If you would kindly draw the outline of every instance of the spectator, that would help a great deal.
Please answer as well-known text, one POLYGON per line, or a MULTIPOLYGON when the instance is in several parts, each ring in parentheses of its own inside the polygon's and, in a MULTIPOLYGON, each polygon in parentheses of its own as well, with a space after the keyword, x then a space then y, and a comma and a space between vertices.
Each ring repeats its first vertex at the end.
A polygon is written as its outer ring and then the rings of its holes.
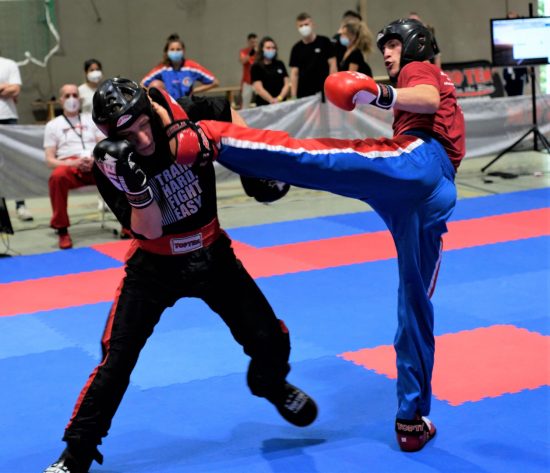
POLYGON ((81 101, 81 112, 91 114, 92 110, 92 98, 103 76, 101 62, 95 59, 89 59, 84 62, 84 70, 86 77, 86 81, 79 86, 78 89, 81 101))
POLYGON ((165 90, 175 99, 194 94, 199 94, 219 85, 219 82, 213 73, 198 63, 185 57, 185 46, 183 42, 177 34, 172 34, 168 38, 164 47, 163 62, 148 72, 142 81, 142 86, 147 87, 153 86, 165 90), (195 81, 197 81, 203 84, 194 88, 195 81))
POLYGON ((410 12, 408 18, 414 20, 416 20, 423 24, 430 32, 432 34, 433 46, 434 52, 435 54, 433 58, 430 62, 441 68, 442 63, 441 56, 441 52, 436 40, 435 35, 435 31, 434 27, 430 25, 425 23, 416 12, 410 12))
MULTIPOLYGON (((525 67, 507 67, 503 69, 504 88, 508 96, 517 96, 523 94, 524 85, 528 82, 528 69, 525 67)), ((508 19, 515 19, 520 18, 520 15, 514 11, 510 11, 506 14, 508 19)))
POLYGON ((333 44, 334 49, 336 56, 336 63, 339 64, 340 63, 347 48, 341 44, 340 39, 340 30, 344 24, 351 22, 358 22, 363 20, 360 14, 352 10, 348 10, 343 14, 338 32, 333 36, 331 40, 333 44))
POLYGON ((253 89, 256 94, 256 104, 258 106, 282 102, 287 96, 290 88, 290 84, 286 68, 283 62, 277 58, 277 46, 274 40, 270 37, 266 36, 261 40, 256 60, 251 69, 251 77, 253 89))
POLYGON ((338 64, 338 71, 357 71, 367 75, 372 76, 372 71, 365 58, 372 50, 373 42, 373 38, 372 34, 365 23, 361 21, 351 21, 343 24, 339 31, 339 43, 346 48, 343 56, 341 60, 338 64))
POLYGON ((299 98, 312 95, 323 91, 324 80, 329 74, 337 71, 335 55, 333 46, 329 38, 324 36, 318 35, 314 32, 314 24, 310 15, 306 13, 301 13, 296 20, 297 27, 302 39, 295 44, 291 51, 289 66, 290 66, 290 71, 291 94, 293 98, 299 98))
MULTIPOLYGON (((92 114, 92 104, 93 96, 103 76, 101 62, 95 59, 89 59, 84 62, 84 71, 86 75, 86 81, 78 87, 81 103, 81 112, 92 114)), ((110 210, 101 197, 98 195, 98 210, 101 212, 107 212, 110 210)))
POLYGON ((90 114, 80 113, 80 100, 77 86, 73 84, 66 84, 61 87, 59 95, 63 113, 46 124, 44 142, 46 165, 53 170, 49 180, 49 191, 53 214, 49 225, 57 232, 59 239, 59 248, 64 249, 72 248, 73 244, 68 231, 70 224, 67 208, 69 190, 95 184, 95 180, 91 171, 93 163, 92 152, 96 143, 104 137, 94 124, 90 114))
MULTIPOLYGON (((20 93, 22 83, 18 66, 13 60, 4 57, 0 57, 0 125, 8 125, 17 124, 18 119, 18 115, 16 107, 16 100, 20 93)), ((16 200, 16 213, 18 218, 22 221, 32 221, 33 217, 26 207, 24 200, 16 200)))
POLYGON ((255 59, 256 50, 258 43, 258 39, 256 33, 250 33, 247 38, 247 46, 239 51, 239 60, 242 65, 241 92, 241 108, 248 108, 252 100, 253 92, 253 88, 251 78, 251 67, 255 59))

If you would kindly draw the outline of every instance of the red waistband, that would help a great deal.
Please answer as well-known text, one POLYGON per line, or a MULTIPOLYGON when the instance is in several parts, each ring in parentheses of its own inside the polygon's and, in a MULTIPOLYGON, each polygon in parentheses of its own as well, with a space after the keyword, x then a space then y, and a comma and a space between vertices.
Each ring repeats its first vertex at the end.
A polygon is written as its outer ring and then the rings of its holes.
POLYGON ((195 231, 177 234, 168 235, 152 240, 134 240, 134 243, 143 250, 151 253, 163 255, 179 255, 189 253, 204 247, 207 247, 214 243, 222 233, 218 219, 216 218, 208 224, 195 231))

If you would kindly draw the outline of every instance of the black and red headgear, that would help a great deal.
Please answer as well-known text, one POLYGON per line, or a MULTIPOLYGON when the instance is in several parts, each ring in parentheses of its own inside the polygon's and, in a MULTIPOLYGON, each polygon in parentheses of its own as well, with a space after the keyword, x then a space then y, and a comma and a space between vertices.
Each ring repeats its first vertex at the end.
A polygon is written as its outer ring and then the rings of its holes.
POLYGON ((97 126, 105 135, 110 137, 115 136, 122 130, 131 126, 140 115, 145 114, 152 118, 152 108, 145 90, 135 82, 129 79, 116 77, 102 82, 94 94, 92 116, 93 120, 97 126))

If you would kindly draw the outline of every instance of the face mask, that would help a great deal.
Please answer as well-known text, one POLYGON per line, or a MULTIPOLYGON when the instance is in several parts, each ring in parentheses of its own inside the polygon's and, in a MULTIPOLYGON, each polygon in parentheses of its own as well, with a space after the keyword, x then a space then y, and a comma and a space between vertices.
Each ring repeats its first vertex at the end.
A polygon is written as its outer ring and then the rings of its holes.
POLYGON ((270 49, 268 50, 264 49, 263 52, 263 54, 265 58, 270 60, 274 58, 276 56, 277 52, 278 51, 274 49, 270 49))
POLYGON ((312 31, 312 27, 308 25, 305 25, 298 28, 299 33, 304 37, 307 37, 311 35, 312 31))
POLYGON ((63 104, 63 108, 66 112, 73 113, 78 111, 80 107, 80 102, 78 98, 74 97, 70 97, 66 99, 65 100, 63 104))
POLYGON ((87 80, 90 82, 95 83, 99 83, 103 76, 101 70, 93 70, 95 71, 90 71, 87 75, 87 80))
POLYGON ((167 55, 168 55, 169 60, 173 62, 182 62, 183 60, 184 54, 183 56, 183 51, 168 51, 167 55))
POLYGON ((350 42, 349 38, 341 35, 339 38, 339 41, 341 45, 345 47, 349 46, 350 42))

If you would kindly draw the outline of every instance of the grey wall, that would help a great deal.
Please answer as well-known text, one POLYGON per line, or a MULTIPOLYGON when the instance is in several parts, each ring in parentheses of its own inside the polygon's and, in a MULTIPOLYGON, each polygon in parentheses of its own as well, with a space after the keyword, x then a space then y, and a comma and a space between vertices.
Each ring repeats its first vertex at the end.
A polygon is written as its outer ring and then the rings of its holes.
MULTIPOLYGON (((187 57, 194 59, 213 71, 220 79, 222 86, 238 85, 241 71, 237 58, 239 49, 244 46, 246 36, 251 30, 260 35, 269 34, 279 43, 280 57, 287 63, 291 47, 299 38, 295 28, 295 16, 302 11, 307 11, 314 17, 318 33, 331 36, 338 27, 341 15, 345 10, 356 8, 359 2, 355 0, 56 0, 57 25, 61 38, 61 51, 52 58, 46 69, 30 64, 21 68, 24 85, 18 106, 21 123, 32 123, 31 102, 38 99, 47 100, 53 95, 57 96, 59 86, 68 82, 82 83, 84 79, 82 64, 85 59, 94 57, 102 61, 106 75, 123 75, 139 80, 152 67, 159 62, 166 37, 173 32, 179 33, 186 43, 187 57), (94 4, 102 20, 98 22, 94 4)), ((405 16, 412 10, 419 12, 425 21, 435 26, 438 42, 443 52, 443 61, 458 61, 474 59, 490 59, 489 18, 505 16, 507 9, 513 9, 527 17, 529 0, 363 0, 368 8, 367 23, 374 33, 391 20, 405 16)), ((376 75, 384 74, 381 56, 376 50, 369 59, 376 75)), ((10 18, 0 18, 0 26, 10 18)))

